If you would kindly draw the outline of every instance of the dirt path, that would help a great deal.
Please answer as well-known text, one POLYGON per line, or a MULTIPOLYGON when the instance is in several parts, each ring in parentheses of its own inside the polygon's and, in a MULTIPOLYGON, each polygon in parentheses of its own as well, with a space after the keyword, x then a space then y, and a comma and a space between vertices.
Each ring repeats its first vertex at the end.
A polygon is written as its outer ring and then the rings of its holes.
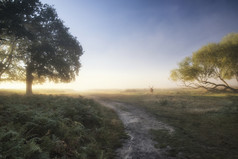
POLYGON ((101 100, 102 99, 96 99, 96 101, 103 105, 112 109, 117 113, 119 117, 122 121, 125 127, 126 131, 126 132, 130 137, 129 139, 125 141, 122 147, 123 148, 118 149, 117 152, 118 157, 116 158, 125 159, 168 159, 170 158, 165 156, 165 150, 158 149, 153 146, 156 144, 151 138, 149 131, 152 129, 158 130, 159 129, 164 129, 168 130, 172 133, 174 131, 173 128, 167 125, 166 124, 156 120, 152 115, 137 107, 128 104, 117 102, 101 100))

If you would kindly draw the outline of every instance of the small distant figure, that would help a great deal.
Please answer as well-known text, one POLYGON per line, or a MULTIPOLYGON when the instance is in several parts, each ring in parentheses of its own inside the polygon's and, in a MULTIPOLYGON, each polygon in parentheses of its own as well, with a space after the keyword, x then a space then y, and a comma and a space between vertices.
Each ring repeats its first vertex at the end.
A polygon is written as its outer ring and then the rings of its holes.
POLYGON ((150 93, 152 93, 153 95, 154 89, 153 87, 152 87, 150 87, 150 93))

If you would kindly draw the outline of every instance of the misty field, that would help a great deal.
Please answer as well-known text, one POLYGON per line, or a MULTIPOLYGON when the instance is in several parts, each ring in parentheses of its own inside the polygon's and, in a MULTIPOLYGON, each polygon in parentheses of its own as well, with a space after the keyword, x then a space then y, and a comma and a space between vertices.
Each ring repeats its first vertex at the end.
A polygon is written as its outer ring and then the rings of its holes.
POLYGON ((164 130, 150 130, 154 137, 152 138, 158 142, 157 148, 169 148, 168 153, 171 156, 178 158, 205 159, 222 159, 226 158, 229 159, 238 158, 238 95, 229 93, 210 93, 201 90, 179 89, 173 90, 157 90, 152 94, 145 90, 134 90, 106 92, 94 93, 94 96, 97 96, 105 100, 127 103, 134 106, 139 107, 152 114, 159 120, 170 125, 176 130, 171 134, 164 130))
POLYGON ((107 108, 102 107, 93 101, 77 95, 73 97, 58 95, 40 95, 26 96, 19 94, 14 94, 11 92, 1 92, 0 99, 0 159, 12 159, 16 158, 21 159, 45 159, 54 158, 87 159, 85 158, 94 159, 111 158, 115 155, 114 150, 121 145, 120 144, 119 140, 125 136, 123 132, 123 126, 113 111, 107 108))
POLYGON ((155 147, 162 149, 166 148, 166 154, 170 157, 189 159, 211 159, 238 158, 238 95, 230 93, 210 93, 202 90, 178 89, 155 90, 153 94, 146 90, 132 90, 121 91, 115 90, 83 93, 73 92, 69 90, 55 92, 54 90, 36 91, 36 95, 30 96, 26 96, 19 90, 17 94, 12 91, 1 91, 0 100, 0 158, 20 158, 24 159, 62 158, 87 158, 91 159, 112 158, 116 156, 116 149, 121 146, 123 138, 128 139, 125 134, 123 125, 114 111, 99 104, 95 101, 84 97, 95 97, 102 100, 123 103, 136 107, 153 115, 157 120, 167 124, 174 129, 173 133, 163 130, 151 130, 152 139, 158 143, 155 147), (51 93, 46 96, 39 93, 51 93))

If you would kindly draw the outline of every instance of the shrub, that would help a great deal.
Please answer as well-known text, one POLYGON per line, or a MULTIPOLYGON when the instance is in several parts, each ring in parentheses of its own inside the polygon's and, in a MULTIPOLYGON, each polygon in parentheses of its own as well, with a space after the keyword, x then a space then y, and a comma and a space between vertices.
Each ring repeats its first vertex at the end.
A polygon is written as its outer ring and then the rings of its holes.
POLYGON ((118 142, 121 134, 122 134, 122 130, 117 132, 113 129, 109 131, 108 130, 109 119, 107 122, 103 114, 106 108, 102 108, 93 101, 82 97, 76 98, 61 96, 54 96, 36 95, 32 96, 12 95, 7 96, 0 96, 0 154, 0 158, 36 159, 53 158, 98 158, 103 155, 103 158, 111 158, 113 155, 113 148, 115 148, 113 142, 118 142), (105 132, 113 134, 117 136, 112 139, 108 136, 103 135, 105 132), (109 140, 110 144, 103 144, 104 140, 109 140))

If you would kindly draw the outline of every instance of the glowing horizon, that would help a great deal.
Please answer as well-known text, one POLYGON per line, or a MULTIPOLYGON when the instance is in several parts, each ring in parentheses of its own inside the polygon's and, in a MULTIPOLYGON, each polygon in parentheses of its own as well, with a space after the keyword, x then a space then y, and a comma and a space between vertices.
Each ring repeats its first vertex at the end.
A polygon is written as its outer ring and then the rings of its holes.
MULTIPOLYGON (((43 3, 53 5, 60 17, 70 29, 71 34, 77 37, 85 52, 80 61, 82 65, 79 75, 74 82, 66 84, 61 84, 45 83, 41 85, 33 85, 33 89, 43 88, 84 90, 99 89, 118 89, 147 88, 150 86, 157 88, 172 88, 177 87, 176 83, 169 80, 169 75, 171 70, 177 67, 177 63, 185 57, 190 55, 204 45, 211 42, 217 42, 228 33, 234 32, 238 32, 238 23, 237 19, 238 11, 236 8, 238 1, 225 1, 221 0, 213 1, 193 1, 183 0, 179 1, 173 0, 166 1, 158 0, 153 0, 149 1, 143 0, 123 0, 117 1, 105 0, 101 1, 93 0, 89 1, 81 0, 74 1, 74 0, 65 1, 61 0, 42 0, 43 3)), ((25 83, 0 83, 0 88, 18 88, 25 89, 25 83)))
MULTIPOLYGON (((91 72, 90 73, 85 75, 83 74, 85 78, 84 78, 80 80, 80 76, 74 81, 70 83, 58 83, 48 82, 41 84, 34 84, 33 87, 33 92, 35 88, 36 89, 69 89, 79 91, 84 91, 97 89, 101 90, 102 89, 146 89, 152 86, 155 88, 172 88, 177 87, 176 83, 173 82, 167 79, 164 79, 163 82, 155 81, 158 79, 162 79, 158 76, 154 76, 154 82, 152 79, 151 82, 143 83, 142 79, 144 75, 138 76, 130 75, 125 73, 123 78, 122 75, 117 73, 108 75, 104 74, 103 77, 107 77, 104 79, 100 79, 95 81, 95 79, 99 76, 97 73, 91 72), (127 82, 129 81, 128 80, 132 80, 136 81, 132 84, 127 82), (100 85, 97 83, 105 83, 104 85, 100 85), (115 81, 114 78, 119 78, 115 81), (136 80, 139 79, 141 80, 136 80)), ((3 82, 1 83, 0 84, 0 89, 21 89, 25 90, 26 86, 24 82, 3 82)))

